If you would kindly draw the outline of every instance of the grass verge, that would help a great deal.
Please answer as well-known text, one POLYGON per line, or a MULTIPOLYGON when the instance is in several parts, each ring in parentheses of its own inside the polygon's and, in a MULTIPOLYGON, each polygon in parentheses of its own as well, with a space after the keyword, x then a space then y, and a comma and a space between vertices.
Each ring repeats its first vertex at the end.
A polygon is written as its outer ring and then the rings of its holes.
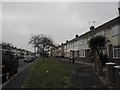
POLYGON ((67 85, 69 80, 70 80, 71 75, 74 73, 74 69, 71 68, 59 63, 55 60, 47 58, 45 58, 44 63, 43 63, 42 59, 38 59, 36 65, 34 66, 32 71, 27 80, 26 79, 24 86, 23 84, 23 88, 63 88, 67 85))

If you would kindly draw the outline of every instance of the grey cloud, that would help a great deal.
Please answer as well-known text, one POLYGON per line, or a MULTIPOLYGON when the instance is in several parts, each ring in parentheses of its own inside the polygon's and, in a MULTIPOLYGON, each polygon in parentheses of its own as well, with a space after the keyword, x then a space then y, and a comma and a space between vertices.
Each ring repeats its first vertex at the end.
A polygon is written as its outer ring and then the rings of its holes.
POLYGON ((40 33, 50 35, 54 38, 55 42, 59 44, 63 42, 67 39, 69 40, 73 38, 76 35, 74 34, 79 34, 79 35, 89 30, 89 26, 88 22, 91 21, 96 20, 96 26, 97 26, 105 22, 110 19, 115 17, 118 15, 117 6, 117 2, 112 3, 106 2, 108 3, 98 3, 96 2, 92 3, 72 2, 30 2, 24 3, 26 2, 13 2, 9 3, 7 2, 2 4, 2 16, 3 14, 2 21, 3 19, 2 26, 3 26, 2 31, 3 39, 4 41, 8 41, 20 47, 32 50, 30 45, 29 47, 28 45, 28 41, 31 35, 34 34, 38 34, 40 33))

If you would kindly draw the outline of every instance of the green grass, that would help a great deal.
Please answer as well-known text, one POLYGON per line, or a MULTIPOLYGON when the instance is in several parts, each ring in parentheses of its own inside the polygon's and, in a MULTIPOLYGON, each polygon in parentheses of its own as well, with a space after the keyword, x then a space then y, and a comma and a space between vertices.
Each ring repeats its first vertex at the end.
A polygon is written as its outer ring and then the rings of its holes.
POLYGON ((45 59, 44 64, 42 60, 43 59, 38 59, 36 64, 33 69, 30 75, 23 86, 23 88, 63 88, 67 85, 69 80, 70 80, 71 75, 74 73, 74 69, 71 68, 57 62, 57 61, 50 59, 45 59), (49 72, 46 72, 47 71, 49 72))

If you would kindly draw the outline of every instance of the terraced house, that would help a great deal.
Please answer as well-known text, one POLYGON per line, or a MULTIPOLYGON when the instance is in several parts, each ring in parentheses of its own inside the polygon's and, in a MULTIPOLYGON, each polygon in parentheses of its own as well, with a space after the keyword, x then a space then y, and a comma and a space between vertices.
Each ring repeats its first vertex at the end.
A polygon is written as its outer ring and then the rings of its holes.
POLYGON ((120 64, 120 7, 118 8, 119 12, 119 16, 103 24, 102 25, 95 28, 94 26, 91 26, 89 31, 79 36, 77 35, 71 40, 70 41, 66 40, 66 43, 63 43, 55 50, 56 51, 51 53, 55 53, 55 56, 64 56, 66 58, 73 58, 73 57, 78 61, 87 60, 91 60, 91 55, 90 48, 88 46, 88 41, 89 41, 91 37, 98 35, 102 35, 106 37, 108 42, 109 43, 105 46, 107 47, 104 51, 103 49, 104 54, 107 54, 110 61, 112 61, 116 63, 116 64, 120 64))

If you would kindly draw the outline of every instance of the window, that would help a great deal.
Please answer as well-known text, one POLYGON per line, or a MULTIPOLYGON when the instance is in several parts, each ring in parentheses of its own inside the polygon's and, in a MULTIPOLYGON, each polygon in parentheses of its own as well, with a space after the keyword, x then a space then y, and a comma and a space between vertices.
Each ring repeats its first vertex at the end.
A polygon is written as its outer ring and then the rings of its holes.
POLYGON ((65 57, 70 57, 70 52, 66 52, 65 55, 65 57))
POLYGON ((74 54, 75 57, 77 57, 77 51, 75 51, 74 54))
POLYGON ((3 58, 2 50, 0 50, 0 65, 2 62, 2 56, 3 58))
POLYGON ((70 49, 70 44, 68 44, 68 45, 70 49))
POLYGON ((77 40, 75 43, 75 47, 77 47, 77 40))
POLYGON ((118 27, 119 26, 115 26, 113 27, 112 28, 112 35, 114 36, 120 34, 118 27))
POLYGON ((72 58, 72 54, 73 52, 71 50, 70 54, 70 58, 72 58))
POLYGON ((103 35, 104 37, 105 33, 104 31, 103 31, 101 31, 101 35, 103 35))
POLYGON ((85 50, 79 50, 79 57, 85 57, 85 50))
POLYGON ((83 39, 79 40, 79 45, 82 45, 83 44, 83 40, 81 40, 83 39))
POLYGON ((113 58, 120 58, 120 46, 114 46, 113 49, 113 58))
POLYGON ((74 41, 73 43, 73 49, 74 47, 74 41))
POLYGON ((105 33, 106 32, 102 31, 100 32, 99 32, 95 35, 103 35, 104 37, 105 33))
POLYGON ((66 45, 64 47, 66 50, 66 45))
POLYGON ((5 61, 9 61, 12 60, 12 55, 10 54, 5 54, 4 59, 5 57, 5 61))
POLYGON ((110 56, 109 55, 109 51, 107 46, 106 48, 105 48, 102 50, 104 55, 110 56))
POLYGON ((68 43, 66 48, 70 48, 69 47, 68 43))

